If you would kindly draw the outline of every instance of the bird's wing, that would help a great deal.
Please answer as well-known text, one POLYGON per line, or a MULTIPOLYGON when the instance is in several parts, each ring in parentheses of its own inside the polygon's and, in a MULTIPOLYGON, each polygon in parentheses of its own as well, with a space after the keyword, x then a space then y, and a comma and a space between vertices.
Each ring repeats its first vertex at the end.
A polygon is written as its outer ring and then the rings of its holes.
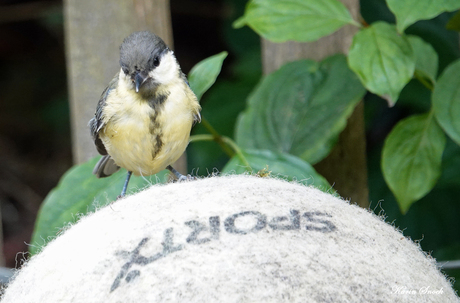
POLYGON ((111 81, 108 86, 103 92, 97 105, 97 110, 96 108, 95 116, 89 121, 90 131, 97 149, 101 155, 107 155, 106 149, 102 141, 99 136, 99 131, 105 126, 104 120, 104 116, 103 109, 105 106, 107 97, 111 91, 117 87, 119 74, 117 73, 115 77, 111 81))
POLYGON ((104 155, 104 156, 100 158, 100 159, 95 166, 93 170, 93 174, 97 176, 98 178, 102 178, 107 177, 118 171, 120 167, 118 166, 110 156, 111 155, 104 155))

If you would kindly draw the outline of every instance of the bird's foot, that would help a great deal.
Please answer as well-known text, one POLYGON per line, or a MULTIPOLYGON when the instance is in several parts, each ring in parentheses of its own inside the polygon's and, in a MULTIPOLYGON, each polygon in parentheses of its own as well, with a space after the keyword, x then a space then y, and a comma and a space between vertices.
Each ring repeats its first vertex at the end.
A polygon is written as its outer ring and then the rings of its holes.
POLYGON ((116 200, 118 200, 124 197, 126 194, 127 189, 129 181, 131 177, 132 173, 132 171, 128 171, 127 174, 127 176, 121 193, 117 198, 116 200))
POLYGON ((171 166, 167 166, 168 171, 169 170, 176 176, 177 180, 176 182, 180 182, 187 181, 196 180, 197 178, 190 175, 183 175, 176 170, 171 166))
POLYGON ((197 177, 196 177, 189 175, 180 175, 177 180, 177 182, 181 182, 188 181, 197 180, 197 177))

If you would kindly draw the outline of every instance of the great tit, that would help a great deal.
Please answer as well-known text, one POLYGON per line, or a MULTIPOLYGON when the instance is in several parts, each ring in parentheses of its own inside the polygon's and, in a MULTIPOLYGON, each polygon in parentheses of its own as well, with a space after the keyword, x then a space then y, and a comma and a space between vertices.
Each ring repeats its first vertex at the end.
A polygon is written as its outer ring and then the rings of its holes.
POLYGON ((174 54, 159 36, 147 31, 133 32, 122 43, 120 49, 120 61, 121 69, 112 80, 102 94, 97 106, 95 115, 89 122, 90 130, 98 152, 103 156, 96 165, 92 173, 99 178, 110 176, 121 167, 126 169, 128 173, 120 196, 124 197, 131 174, 139 176, 148 176, 168 168, 180 180, 187 179, 171 166, 184 152, 189 142, 190 132, 193 125, 201 120, 200 112, 201 108, 195 95, 189 86, 186 77, 182 72, 174 54))

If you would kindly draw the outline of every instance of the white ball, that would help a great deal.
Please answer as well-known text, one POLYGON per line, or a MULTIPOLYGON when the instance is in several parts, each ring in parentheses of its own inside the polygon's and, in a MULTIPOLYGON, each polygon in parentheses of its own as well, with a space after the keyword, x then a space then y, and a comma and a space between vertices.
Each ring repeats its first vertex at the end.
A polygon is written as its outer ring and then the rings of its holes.
POLYGON ((51 243, 26 264, 7 288, 2 302, 47 302, 239 302, 458 302, 458 298, 449 283, 436 267, 434 260, 422 252, 418 246, 372 213, 311 187, 274 179, 245 176, 226 176, 152 187, 140 193, 118 201, 84 218, 51 243))

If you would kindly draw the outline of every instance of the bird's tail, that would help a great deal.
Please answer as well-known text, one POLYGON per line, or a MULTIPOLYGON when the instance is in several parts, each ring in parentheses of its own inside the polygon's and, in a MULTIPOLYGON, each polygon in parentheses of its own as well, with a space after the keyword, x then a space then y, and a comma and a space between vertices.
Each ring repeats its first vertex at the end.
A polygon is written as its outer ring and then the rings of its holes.
POLYGON ((119 167, 109 155, 105 155, 98 161, 93 170, 93 174, 97 176, 97 178, 102 178, 107 177, 118 171, 120 167, 119 167))

